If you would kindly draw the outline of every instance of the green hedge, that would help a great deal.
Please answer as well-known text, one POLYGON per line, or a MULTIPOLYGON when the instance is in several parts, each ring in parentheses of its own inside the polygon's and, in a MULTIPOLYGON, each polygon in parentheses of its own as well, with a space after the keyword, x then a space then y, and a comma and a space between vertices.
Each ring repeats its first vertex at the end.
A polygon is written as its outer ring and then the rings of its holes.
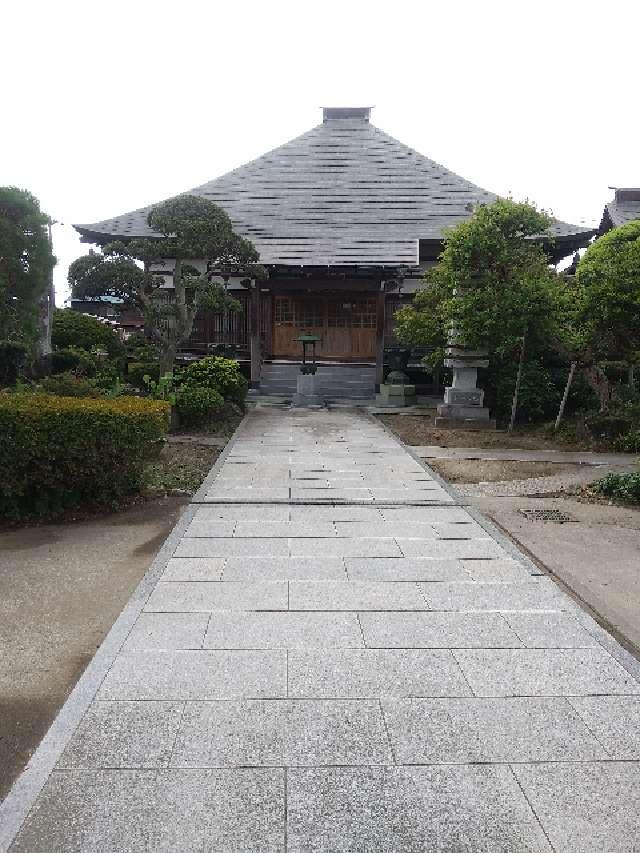
POLYGON ((248 384, 240 369, 238 362, 232 359, 217 356, 213 357, 206 357, 190 364, 183 372, 180 377, 183 386, 210 388, 221 394, 224 399, 240 404, 243 404, 247 394, 248 384))
POLYGON ((52 330, 52 344, 55 349, 73 347, 90 351, 94 346, 105 350, 112 358, 122 356, 125 350, 123 342, 111 326, 101 322, 94 317, 79 312, 71 309, 56 309, 54 312, 52 330))
POLYGON ((122 397, 113 400, 63 397, 41 394, 6 394, 0 394, 0 518, 11 521, 54 517, 69 509, 116 506, 122 498, 139 490, 144 464, 159 452, 168 423, 168 405, 162 402, 122 397))

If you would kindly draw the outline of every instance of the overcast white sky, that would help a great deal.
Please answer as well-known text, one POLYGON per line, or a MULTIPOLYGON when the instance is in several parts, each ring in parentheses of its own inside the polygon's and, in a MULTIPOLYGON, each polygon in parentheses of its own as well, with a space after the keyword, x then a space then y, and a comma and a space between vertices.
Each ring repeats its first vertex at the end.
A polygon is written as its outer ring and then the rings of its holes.
POLYGON ((473 0, 408 2, 265 0, 247 2, 138 0, 27 2, 5 0, 1 10, 0 93, 3 127, 0 136, 0 185, 11 184, 32 190, 46 212, 61 223, 54 231, 58 302, 66 295, 66 266, 84 251, 69 224, 92 222, 169 197, 219 175, 304 132, 321 121, 320 106, 375 105, 371 120, 385 131, 486 189, 535 201, 561 218, 575 223, 596 224, 613 186, 640 186, 639 0, 535 0, 473 0))

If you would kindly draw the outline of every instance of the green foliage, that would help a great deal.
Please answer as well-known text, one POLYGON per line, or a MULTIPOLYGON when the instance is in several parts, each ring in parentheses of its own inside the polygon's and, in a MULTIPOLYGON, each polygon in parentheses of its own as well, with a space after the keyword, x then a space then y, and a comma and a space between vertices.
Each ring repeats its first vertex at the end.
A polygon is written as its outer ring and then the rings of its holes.
POLYGON ((579 262, 576 270, 575 323, 581 348, 595 359, 620 358, 635 362, 640 345, 640 219, 614 229, 596 240, 588 249, 579 262))
POLYGON ((153 379, 150 375, 144 375, 143 380, 148 390, 149 395, 152 399, 166 401, 173 405, 176 403, 176 391, 175 387, 176 383, 173 374, 168 373, 159 377, 157 381, 153 379))
POLYGON ((51 360, 51 364, 52 372, 56 374, 65 372, 72 371, 81 376, 92 377, 96 374, 98 367, 98 362, 94 354, 84 349, 78 347, 68 346, 56 350, 52 353, 51 360))
POLYGON ((157 350, 149 340, 142 333, 135 333, 128 338, 125 342, 126 354, 133 362, 154 362, 157 358, 157 350))
POLYGON ((70 397, 83 398, 88 397, 97 398, 101 396, 100 390, 94 384, 90 379, 80 376, 73 372, 63 372, 65 373, 56 374, 45 377, 40 384, 41 390, 50 395, 57 395, 63 397, 70 397))
POLYGON ((39 394, 0 394, 0 469, 3 473, 0 483, 0 517, 10 521, 54 517, 69 509, 113 506, 139 488, 145 463, 157 454, 167 427, 168 407, 163 403, 125 397, 114 400, 73 399, 39 394))
POLYGON ((222 410, 224 406, 224 400, 220 393, 212 388, 193 385, 188 385, 181 388, 176 397, 176 403, 181 422, 186 426, 191 427, 205 423, 214 414, 222 410))
MULTIPOLYGON (((533 423, 550 419, 556 415, 563 391, 555 384, 552 373, 539 362, 526 362, 523 368, 518 401, 518 417, 520 422, 533 423)), ((513 393, 518 365, 513 361, 495 365, 493 371, 493 382, 489 383, 491 388, 495 388, 494 402, 489 396, 489 401, 499 420, 506 420, 511 410, 513 393)))
POLYGON ((621 436, 614 442, 614 446, 617 451, 632 453, 640 453, 640 427, 629 429, 625 434, 621 436))
POLYGON ((0 388, 13 386, 17 381, 21 370, 27 358, 27 348, 25 344, 15 341, 0 341, 0 388))
POLYGON ((121 357, 124 352, 124 346, 118 334, 109 326, 92 317, 70 309, 58 309, 53 313, 52 344, 54 348, 59 349, 73 347, 89 351, 93 348, 105 350, 111 357, 121 357))
POLYGON ((226 400, 240 404, 244 402, 248 388, 247 381, 241 372, 238 362, 218 356, 201 359, 189 365, 182 374, 182 385, 204 387, 215 390, 226 400))
POLYGON ((0 187, 0 339, 20 342, 26 345, 31 354, 35 356, 39 337, 39 303, 48 286, 51 271, 56 262, 52 252, 47 230, 48 217, 41 212, 37 199, 27 191, 11 187, 0 187))
POLYGON ((157 236, 113 243, 105 247, 103 254, 92 254, 79 258, 70 266, 68 279, 75 297, 115 296, 141 309, 145 317, 145 326, 159 350, 162 372, 171 372, 177 348, 190 337, 197 312, 204 307, 214 311, 240 311, 240 303, 228 294, 222 285, 213 281, 212 276, 242 275, 262 279, 267 273, 257 264, 258 254, 252 244, 235 233, 229 218, 223 210, 208 200, 193 195, 183 195, 155 207, 148 214, 147 223, 157 236), (152 266, 174 258, 173 289, 164 288, 164 274, 154 273, 152 266), (200 273, 188 260, 205 261, 205 271, 200 273))
POLYGON ((446 235, 443 251, 436 265, 425 276, 425 288, 417 295, 413 306, 399 312, 400 327, 397 334, 401 342, 442 349, 449 329, 454 327, 459 340, 473 348, 489 348, 491 356, 511 356, 518 350, 525 328, 532 342, 549 336, 563 293, 554 271, 550 271, 543 244, 530 238, 547 235, 550 220, 546 213, 537 210, 531 205, 510 200, 498 200, 490 205, 481 206, 470 219, 460 224, 446 235))
POLYGON ((144 380, 145 375, 157 383, 160 377, 160 366, 158 361, 154 362, 129 362, 127 369, 127 380, 134 386, 140 389, 145 389, 147 385, 144 380))
POLYGON ((635 473, 623 473, 621 474, 611 473, 590 485, 591 490, 599 494, 611 497, 622 502, 636 503, 640 503, 640 472, 635 473))

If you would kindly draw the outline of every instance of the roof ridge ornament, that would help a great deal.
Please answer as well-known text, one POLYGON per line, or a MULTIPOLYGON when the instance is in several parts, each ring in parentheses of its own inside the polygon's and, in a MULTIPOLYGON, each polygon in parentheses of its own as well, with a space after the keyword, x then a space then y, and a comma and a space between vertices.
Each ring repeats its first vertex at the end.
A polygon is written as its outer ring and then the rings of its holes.
POLYGON ((335 120, 360 120, 365 122, 369 122, 372 107, 323 107, 323 123, 335 120))

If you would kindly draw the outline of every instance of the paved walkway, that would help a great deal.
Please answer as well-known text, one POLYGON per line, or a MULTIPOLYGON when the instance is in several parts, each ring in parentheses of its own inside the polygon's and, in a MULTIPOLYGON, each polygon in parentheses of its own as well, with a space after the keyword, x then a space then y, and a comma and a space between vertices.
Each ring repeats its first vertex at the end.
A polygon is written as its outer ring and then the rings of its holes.
POLYGON ((640 667, 546 578, 487 531, 481 518, 462 505, 380 426, 358 413, 257 410, 250 414, 216 475, 208 480, 98 654, 1 811, 0 849, 5 850, 22 820, 11 853, 75 851, 453 851, 589 851, 638 851, 640 834, 640 667))

